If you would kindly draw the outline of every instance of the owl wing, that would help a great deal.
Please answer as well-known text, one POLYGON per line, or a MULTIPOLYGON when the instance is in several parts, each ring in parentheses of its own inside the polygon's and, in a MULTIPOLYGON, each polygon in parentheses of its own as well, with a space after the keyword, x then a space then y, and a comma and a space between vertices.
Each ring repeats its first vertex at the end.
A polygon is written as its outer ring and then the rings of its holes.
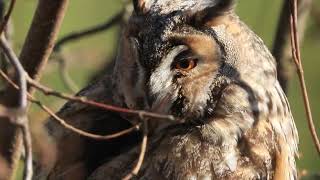
MULTIPOLYGON (((105 161, 121 153, 136 143, 137 133, 133 133, 119 138, 107 141, 99 141, 88 139, 68 130, 63 127, 51 117, 46 125, 49 132, 56 144, 57 152, 56 162, 51 169, 41 168, 35 173, 36 179, 41 179, 45 178, 50 179, 85 179, 87 175, 103 161, 105 161)), ((60 117, 64 119, 67 123, 87 132, 92 132, 103 135, 116 133, 117 132, 131 127, 130 123, 119 116, 117 113, 109 112, 82 104, 74 102, 67 102, 57 114, 60 117)), ((76 96, 84 96, 95 101, 112 104, 112 91, 110 77, 104 76, 97 81, 91 84, 79 92, 76 96)))
POLYGON ((298 133, 291 112, 290 108, 289 103, 283 91, 278 82, 276 82, 276 92, 275 96, 279 98, 273 99, 277 102, 274 103, 282 103, 284 108, 282 112, 278 112, 278 119, 272 118, 270 120, 272 126, 276 134, 277 147, 276 152, 276 161, 277 163, 275 171, 275 179, 285 179, 290 180, 297 179, 297 173, 296 169, 295 156, 297 156, 298 150, 298 133))

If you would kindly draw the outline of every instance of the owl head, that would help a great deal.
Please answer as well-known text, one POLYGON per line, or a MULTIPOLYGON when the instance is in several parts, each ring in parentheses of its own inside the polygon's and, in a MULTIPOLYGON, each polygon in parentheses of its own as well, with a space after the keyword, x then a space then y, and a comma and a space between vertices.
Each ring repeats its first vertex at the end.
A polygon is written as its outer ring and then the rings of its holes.
MULTIPOLYGON (((114 76, 118 102, 122 105, 136 109, 146 109, 155 112, 174 115, 185 120, 200 119, 211 116, 214 112, 220 96, 228 84, 240 81, 245 81, 245 78, 240 80, 243 75, 249 80, 258 83, 264 82, 256 78, 257 74, 251 75, 253 71, 257 72, 270 71, 275 72, 274 66, 270 67, 270 62, 261 62, 266 57, 260 53, 255 57, 256 61, 253 60, 255 44, 263 44, 256 36, 245 28, 234 12, 234 1, 230 0, 134 0, 134 11, 123 34, 115 69, 114 76)), ((263 47, 261 51, 267 51, 263 47)))

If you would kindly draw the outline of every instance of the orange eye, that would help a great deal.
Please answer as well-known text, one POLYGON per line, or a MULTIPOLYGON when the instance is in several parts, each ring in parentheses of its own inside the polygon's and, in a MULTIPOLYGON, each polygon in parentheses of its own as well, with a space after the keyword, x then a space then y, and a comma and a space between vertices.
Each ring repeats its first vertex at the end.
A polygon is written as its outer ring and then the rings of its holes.
POLYGON ((195 68, 197 64, 195 59, 184 59, 176 63, 175 68, 180 70, 187 71, 188 71, 194 68, 194 66, 195 68))

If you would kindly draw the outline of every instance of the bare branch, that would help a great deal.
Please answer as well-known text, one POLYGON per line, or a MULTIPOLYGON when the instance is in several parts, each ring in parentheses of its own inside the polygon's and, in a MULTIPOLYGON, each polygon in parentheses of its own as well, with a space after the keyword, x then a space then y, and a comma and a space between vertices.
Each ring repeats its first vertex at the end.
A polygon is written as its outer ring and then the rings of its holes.
MULTIPOLYGON (((274 41, 272 52, 277 62, 277 71, 278 79, 283 90, 287 93, 288 89, 288 83, 291 78, 293 74, 293 67, 291 50, 290 43, 290 23, 287 21, 290 17, 289 1, 284 0, 282 9, 280 17, 278 22, 276 35, 274 41)), ((300 0, 298 3, 298 16, 299 22, 298 31, 300 39, 298 40, 301 42, 303 41, 304 33, 309 13, 311 8, 312 0, 300 0)))
POLYGON ((0 36, 1 36, 8 23, 10 17, 14 8, 16 1, 17 0, 11 0, 10 3, 8 11, 6 15, 4 16, 0 25, 0 36))
POLYGON ((72 33, 64 37, 57 42, 54 48, 54 51, 60 51, 61 47, 65 44, 69 42, 71 42, 90 35, 96 34, 105 30, 106 30, 115 25, 121 21, 124 13, 123 9, 122 11, 118 13, 109 20, 103 23, 93 27, 91 27, 82 31, 72 33))
POLYGON ((71 92, 76 93, 79 89, 75 82, 72 79, 69 74, 67 69, 66 60, 61 53, 61 47, 67 43, 70 42, 84 38, 91 35, 94 35, 103 31, 107 30, 117 24, 121 22, 125 13, 124 9, 114 16, 109 20, 109 19, 105 22, 101 24, 90 27, 84 30, 78 32, 74 32, 63 37, 57 42, 54 48, 54 50, 57 54, 57 59, 59 63, 59 69, 62 80, 64 84, 71 92))
POLYGON ((314 124, 310 105, 304 75, 301 57, 299 42, 299 37, 297 27, 298 22, 297 4, 297 0, 290 0, 290 17, 291 35, 292 55, 297 69, 297 73, 299 78, 300 85, 303 96, 305 110, 306 112, 309 129, 311 133, 313 140, 315 146, 320 156, 320 144, 314 124))
POLYGON ((318 6, 314 5, 315 6, 312 6, 311 10, 311 14, 314 20, 318 27, 319 26, 320 28, 320 8, 318 6))
POLYGON ((146 152, 147 147, 148 133, 148 123, 146 119, 142 119, 143 121, 143 138, 142 140, 140 152, 138 160, 135 166, 131 172, 122 179, 123 180, 129 180, 135 176, 137 176, 139 171, 140 171, 141 167, 143 163, 146 152))
POLYGON ((31 137, 28 122, 26 111, 27 107, 27 82, 24 69, 23 68, 19 60, 13 51, 9 46, 5 39, 5 38, 2 34, 0 41, 0 45, 2 49, 12 65, 14 66, 17 74, 18 82, 20 88, 19 91, 19 99, 18 108, 19 112, 13 115, 16 115, 13 117, 8 117, 11 121, 22 129, 25 150, 26 152, 26 159, 24 175, 24 180, 31 180, 33 172, 32 155, 31 137))
POLYGON ((59 65, 59 69, 62 80, 64 84, 71 92, 76 93, 79 89, 79 88, 70 76, 67 67, 67 62, 63 54, 59 53, 58 55, 57 53, 57 57, 59 65))
POLYGON ((18 78, 19 78, 18 83, 21 88, 20 91, 19 106, 22 108, 26 108, 27 106, 27 89, 25 72, 19 60, 15 54, 6 41, 4 36, 1 36, 0 45, 5 54, 10 62, 15 68, 16 69, 18 78))
POLYGON ((84 137, 90 138, 96 140, 108 140, 117 138, 123 136, 139 129, 140 125, 139 124, 127 129, 121 131, 114 134, 108 135, 99 135, 86 132, 66 123, 66 121, 59 117, 48 108, 38 101, 33 100, 32 102, 36 104, 51 116, 57 121, 65 128, 84 137))
MULTIPOLYGON (((44 67, 50 54, 64 15, 64 14, 68 0, 39 0, 37 8, 30 28, 20 55, 21 64, 29 75, 34 78, 38 79, 41 71, 44 67)), ((10 177, 4 177, 4 179, 11 179, 20 159, 22 147, 22 137, 23 133, 20 127, 17 127, 16 124, 11 122, 6 118, 0 117, 0 141, 4 143, 0 145, 0 156, 4 157, 7 162, 10 171, 9 174, 10 177)), ((10 86, 4 92, 2 97, 0 98, 3 104, 8 107, 16 107, 18 100, 21 95, 20 92, 10 86)), ((17 77, 19 81, 19 77, 17 77)))
POLYGON ((54 90, 44 86, 35 81, 29 77, 27 77, 29 84, 40 91, 47 95, 55 96, 60 98, 77 102, 91 106, 103 109, 109 111, 118 112, 135 115, 138 116, 149 117, 163 119, 173 121, 176 119, 171 115, 163 115, 155 113, 143 111, 141 110, 135 110, 119 107, 114 106, 97 102, 87 99, 84 97, 77 97, 70 95, 58 92, 54 90))
MULTIPOLYGON (((32 180, 33 172, 33 161, 32 148, 31 135, 29 127, 28 120, 26 119, 23 121, 27 122, 23 124, 22 129, 23 139, 25 150, 25 168, 23 178, 25 180, 32 180)), ((24 117, 27 118, 27 117, 26 113, 24 117)))
MULTIPOLYGON (((140 126, 140 124, 138 124, 132 127, 116 133, 109 135, 98 135, 86 132, 75 127, 69 124, 64 120, 55 114, 51 109, 44 105, 38 100, 35 98, 29 93, 28 94, 28 100, 37 105, 51 116, 52 116, 54 120, 55 120, 61 125, 65 128, 84 137, 85 137, 97 140, 108 140, 112 139, 117 138, 130 133, 134 131, 139 130, 140 126)), ((0 76, 4 79, 12 86, 16 89, 20 89, 20 87, 16 84, 1 70, 0 71, 0 76)), ((4 111, 2 111, 0 112, 4 112, 5 115, 10 113, 6 113, 5 109, 4 111)), ((1 106, 0 105, 0 110, 1 110, 1 106)))
POLYGON ((63 19, 68 2, 68 0, 40 0, 37 7, 34 18, 21 52, 20 59, 27 73, 34 79, 38 80, 39 74, 42 70, 47 62, 48 58, 51 53, 59 30, 63 19))

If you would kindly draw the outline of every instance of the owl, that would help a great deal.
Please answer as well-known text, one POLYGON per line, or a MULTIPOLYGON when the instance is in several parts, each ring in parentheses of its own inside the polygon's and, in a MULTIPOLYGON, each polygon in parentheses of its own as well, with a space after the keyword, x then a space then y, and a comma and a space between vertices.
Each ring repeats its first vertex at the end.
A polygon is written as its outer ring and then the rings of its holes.
MULTIPOLYGON (((139 109, 162 114, 169 114, 175 116, 175 121, 167 121, 146 116, 149 129, 148 135, 149 139, 144 160, 139 173, 132 179, 184 179, 188 180, 207 179, 273 179, 290 180, 297 179, 295 159, 298 143, 298 135, 287 99, 278 82, 275 60, 261 39, 242 22, 234 11, 235 2, 231 0, 133 0, 134 10, 123 32, 117 58, 111 79, 92 87, 91 94, 99 94, 105 102, 132 109, 139 109), (103 90, 108 86, 108 91, 103 90)), ((140 151, 141 133, 135 133, 114 141, 97 143, 81 140, 65 142, 69 135, 57 127, 50 129, 60 142, 60 147, 73 146, 69 143, 78 143, 80 148, 73 157, 70 151, 58 156, 57 164, 49 174, 52 178, 68 179, 79 176, 93 180, 112 179, 120 179, 131 172, 137 161, 140 151), (98 158, 92 160, 92 154, 99 154, 98 158)), ((115 113, 101 112, 87 109, 85 117, 92 120, 86 124, 86 129, 98 128, 100 132, 108 133, 128 127, 139 119, 115 113), (97 125, 102 122, 96 119, 108 119, 109 123, 104 121, 105 126, 97 125)), ((73 104, 68 104, 60 113, 77 121, 85 116, 74 113, 79 107, 72 109, 73 104)))

